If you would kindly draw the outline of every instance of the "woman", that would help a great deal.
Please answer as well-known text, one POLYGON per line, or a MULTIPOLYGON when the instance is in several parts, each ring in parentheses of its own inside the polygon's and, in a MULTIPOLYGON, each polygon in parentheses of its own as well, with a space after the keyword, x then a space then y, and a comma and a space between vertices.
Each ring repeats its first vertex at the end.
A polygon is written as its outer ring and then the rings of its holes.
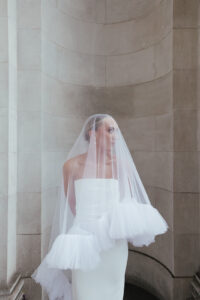
POLYGON ((50 300, 62 299, 69 300, 123 300, 125 272, 128 256, 128 241, 136 247, 147 246, 155 241, 155 236, 166 232, 169 226, 157 210, 152 206, 142 183, 124 139, 114 118, 107 114, 96 114, 89 117, 84 124, 80 134, 71 150, 63 167, 60 201, 58 202, 53 222, 48 252, 42 262, 31 276, 46 289, 50 300))

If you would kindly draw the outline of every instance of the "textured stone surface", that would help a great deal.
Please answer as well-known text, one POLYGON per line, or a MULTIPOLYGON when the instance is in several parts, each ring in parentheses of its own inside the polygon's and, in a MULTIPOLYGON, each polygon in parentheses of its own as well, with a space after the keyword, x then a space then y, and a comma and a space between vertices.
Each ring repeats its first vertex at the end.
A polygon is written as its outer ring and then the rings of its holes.
MULTIPOLYGON (((0 197, 1 206, 0 216, 1 250, 0 267, 4 272, 0 279, 0 287, 7 286, 7 280, 18 271, 25 279, 24 290, 30 299, 41 299, 41 290, 30 278, 30 274, 39 263, 47 250, 52 218, 58 195, 61 176, 61 169, 68 152, 79 133, 86 118, 93 113, 109 113, 116 119, 124 136, 152 204, 159 210, 169 225, 169 230, 166 234, 156 237, 156 242, 147 247, 135 248, 129 244, 130 249, 127 274, 130 283, 136 283, 159 297, 168 300, 180 300, 189 295, 189 287, 191 279, 199 264, 200 242, 199 233, 200 141, 200 96, 199 15, 200 5, 198 0, 113 0, 101 1, 97 0, 73 1, 51 0, 28 0, 10 1, 0 0, 0 197)), ((48 299, 44 292, 43 299, 48 299)))

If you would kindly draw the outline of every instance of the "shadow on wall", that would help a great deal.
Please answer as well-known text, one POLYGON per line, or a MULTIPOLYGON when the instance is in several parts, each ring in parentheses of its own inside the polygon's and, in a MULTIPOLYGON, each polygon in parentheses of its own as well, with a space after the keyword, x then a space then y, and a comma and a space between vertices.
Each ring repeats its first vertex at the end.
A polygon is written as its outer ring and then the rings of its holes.
POLYGON ((143 289, 132 284, 125 283, 125 289, 124 296, 123 300, 143 300, 141 299, 150 300, 159 300, 159 299, 152 295, 148 292, 143 289))

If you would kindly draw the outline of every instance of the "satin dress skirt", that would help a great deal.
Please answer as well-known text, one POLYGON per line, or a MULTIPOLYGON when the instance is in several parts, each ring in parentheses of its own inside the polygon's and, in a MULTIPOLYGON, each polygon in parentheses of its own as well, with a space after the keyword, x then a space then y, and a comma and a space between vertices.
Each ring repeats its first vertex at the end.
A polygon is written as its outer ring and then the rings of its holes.
POLYGON ((124 293, 125 277, 125 273, 127 264, 128 256, 128 242, 124 239, 119 239, 121 240, 116 240, 116 244, 112 248, 105 250, 100 253, 101 257, 101 261, 95 269, 87 271, 79 270, 72 270, 72 290, 73 300, 123 300, 124 293))

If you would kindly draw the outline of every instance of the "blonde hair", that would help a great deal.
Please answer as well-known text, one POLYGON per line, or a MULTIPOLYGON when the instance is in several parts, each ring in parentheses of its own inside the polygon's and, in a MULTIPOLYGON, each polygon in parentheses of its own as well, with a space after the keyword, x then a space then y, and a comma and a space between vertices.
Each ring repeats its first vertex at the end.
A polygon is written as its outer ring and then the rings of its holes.
POLYGON ((89 143, 90 139, 89 131, 93 129, 93 126, 96 132, 97 130, 102 124, 103 119, 107 117, 106 115, 103 116, 95 116, 90 119, 86 126, 85 133, 85 137, 86 141, 88 141, 89 143))

